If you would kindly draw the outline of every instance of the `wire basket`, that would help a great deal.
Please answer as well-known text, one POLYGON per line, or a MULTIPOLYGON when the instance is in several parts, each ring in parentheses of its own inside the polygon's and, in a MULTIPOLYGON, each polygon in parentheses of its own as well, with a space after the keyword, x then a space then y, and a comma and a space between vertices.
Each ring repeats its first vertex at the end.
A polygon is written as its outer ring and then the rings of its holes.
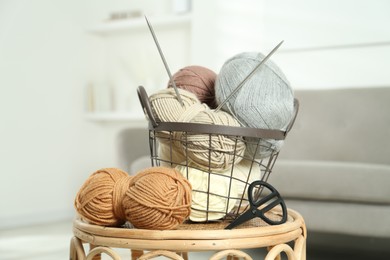
POLYGON ((249 201, 247 191, 251 183, 258 180, 267 182, 280 151, 272 145, 271 140, 284 140, 291 129, 297 115, 299 104, 298 100, 294 98, 294 105, 295 113, 285 131, 264 129, 180 122, 158 122, 155 117, 147 93, 141 85, 138 89, 138 95, 144 112, 149 122, 149 137, 150 153, 152 166, 162 166, 173 167, 179 170, 192 183, 192 203, 190 220, 196 222, 233 221, 249 208, 249 201), (241 143, 250 146, 256 150, 261 149, 267 151, 267 157, 259 158, 254 154, 250 155, 236 151, 241 143), (217 165, 211 159, 214 152, 230 158, 231 166, 224 170, 219 170, 217 165), (222 136, 230 140, 233 150, 225 151, 215 148, 213 142, 222 136), (204 153, 206 164, 202 165, 194 163, 190 155, 194 147, 204 153), (195 145, 192 138, 200 135, 207 140, 195 145), (178 157, 175 149, 178 145, 182 147, 182 154, 178 157))

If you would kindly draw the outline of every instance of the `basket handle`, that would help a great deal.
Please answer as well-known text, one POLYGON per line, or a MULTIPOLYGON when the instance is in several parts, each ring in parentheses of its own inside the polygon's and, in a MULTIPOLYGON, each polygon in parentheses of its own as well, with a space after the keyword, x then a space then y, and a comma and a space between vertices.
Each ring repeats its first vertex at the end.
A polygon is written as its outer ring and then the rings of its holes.
POLYGON ((156 120, 152 111, 151 105, 147 94, 145 89, 143 86, 139 86, 137 89, 138 96, 142 107, 145 115, 146 115, 147 118, 153 126, 153 127, 157 127, 158 125, 157 121, 156 120))

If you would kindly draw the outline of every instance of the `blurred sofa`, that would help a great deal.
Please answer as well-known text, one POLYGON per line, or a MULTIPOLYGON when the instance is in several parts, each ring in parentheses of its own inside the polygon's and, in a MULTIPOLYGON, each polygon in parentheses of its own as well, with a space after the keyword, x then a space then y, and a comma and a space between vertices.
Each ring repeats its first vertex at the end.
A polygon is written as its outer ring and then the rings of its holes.
MULTIPOLYGON (((304 216, 309 233, 313 232, 382 238, 390 239, 390 87, 381 88, 336 89, 328 90, 299 90, 294 92, 300 103, 300 110, 294 126, 287 137, 268 181, 283 195, 288 207, 296 210, 304 216)), ((146 128, 128 128, 120 134, 118 141, 120 148, 122 167, 132 174, 150 165, 148 136, 146 128)))
POLYGON ((296 91, 295 96, 300 100, 300 110, 294 126, 287 138, 268 181, 277 188, 286 201, 287 206, 300 212, 304 217, 309 231, 338 234, 383 238, 390 238, 390 86, 379 88, 358 88, 322 90, 304 90, 296 91))

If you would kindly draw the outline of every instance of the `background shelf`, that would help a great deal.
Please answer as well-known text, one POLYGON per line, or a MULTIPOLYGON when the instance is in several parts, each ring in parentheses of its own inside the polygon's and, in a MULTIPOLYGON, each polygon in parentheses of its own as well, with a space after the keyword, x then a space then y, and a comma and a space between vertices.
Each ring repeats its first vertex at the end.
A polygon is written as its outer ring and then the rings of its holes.
MULTIPOLYGON (((128 31, 142 29, 147 29, 147 25, 143 16, 135 18, 131 18, 117 21, 108 21, 87 30, 88 33, 105 35, 107 34, 122 33, 128 31)), ((191 14, 187 12, 187 14, 163 16, 149 17, 148 18, 153 25, 154 28, 169 27, 176 26, 189 25, 191 21, 191 14)))

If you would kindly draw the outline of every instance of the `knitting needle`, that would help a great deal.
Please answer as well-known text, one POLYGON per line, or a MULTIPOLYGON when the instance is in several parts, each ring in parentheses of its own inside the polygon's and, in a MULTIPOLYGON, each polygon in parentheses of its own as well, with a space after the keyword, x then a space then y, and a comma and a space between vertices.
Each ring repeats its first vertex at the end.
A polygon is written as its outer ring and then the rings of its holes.
POLYGON ((151 25, 148 19, 145 14, 145 18, 150 31, 153 37, 155 43, 159 52, 161 58, 164 64, 165 68, 167 72, 171 83, 174 88, 175 91, 179 101, 182 106, 184 106, 184 104, 182 100, 179 92, 171 73, 165 58, 163 53, 158 42, 157 38, 151 25))
POLYGON ((248 79, 254 74, 256 70, 268 60, 276 51, 281 45, 284 41, 282 40, 278 45, 274 47, 268 55, 254 68, 250 73, 232 92, 215 110, 216 112, 220 110, 233 95, 237 93, 248 79))

